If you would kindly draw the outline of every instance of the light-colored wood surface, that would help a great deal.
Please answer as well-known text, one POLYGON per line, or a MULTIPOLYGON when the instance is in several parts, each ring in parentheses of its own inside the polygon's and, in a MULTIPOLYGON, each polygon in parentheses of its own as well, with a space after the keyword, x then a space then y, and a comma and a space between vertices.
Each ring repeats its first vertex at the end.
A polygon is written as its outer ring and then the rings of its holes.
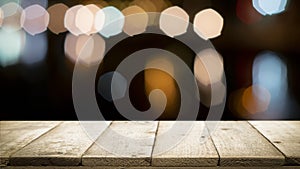
POLYGON ((219 157, 210 137, 209 136, 204 122, 182 122, 160 121, 156 141, 154 147, 152 159, 152 166, 184 166, 188 167, 195 166, 217 166, 219 157), (174 139, 182 139, 179 143, 174 145, 174 147, 168 147, 167 144, 171 143, 174 139), (176 131, 171 131, 171 128, 175 125, 180 126, 174 130, 176 131), (191 128, 188 132, 185 130, 180 130, 180 128, 191 128), (172 136, 167 136, 168 132, 173 132, 172 136))
MULTIPOLYGON (((79 122, 63 122, 59 126, 42 136, 11 156, 10 161, 11 165, 50 165, 68 165, 70 166, 75 165, 79 165, 81 161, 81 157, 84 152, 91 146, 93 142, 91 138, 87 135, 82 127, 79 122)), ((94 134, 100 135, 104 130, 107 126, 101 122, 100 125, 92 125, 90 130, 94 130, 94 134)))
POLYGON ((300 121, 250 121, 194 122, 181 122, 177 124, 173 131, 173 135, 164 135, 170 132, 170 126, 175 123, 164 121, 158 122, 142 121, 138 122, 128 121, 100 122, 95 121, 91 122, 14 122, 0 121, 0 136, 1 168, 26 168, 34 166, 45 168, 51 168, 55 166, 65 166, 61 168, 112 168, 116 167, 121 168, 141 168, 180 168, 193 166, 198 167, 237 167, 245 166, 256 167, 260 166, 281 168, 281 165, 294 165, 290 168, 299 168, 300 121), (212 126, 211 123, 216 123, 218 127, 214 130, 212 126), (187 126, 194 124, 191 130, 186 130, 187 126))
POLYGON ((218 122, 218 126, 216 130, 211 132, 211 136, 218 152, 220 157, 220 166, 271 166, 282 165, 284 162, 284 156, 271 144, 262 136, 246 121, 222 121, 218 122))
POLYGON ((143 121, 139 122, 127 121, 122 122, 120 121, 114 121, 111 125, 98 139, 94 145, 87 151, 83 157, 82 162, 83 165, 92 166, 150 166, 151 155, 153 147, 158 122, 153 122, 143 121))
POLYGON ((16 121, 0 121, 0 165, 7 165, 10 156, 18 150, 34 140, 40 136, 53 128, 61 122, 51 122, 29 121, 24 122, 16 121))
POLYGON ((273 144, 286 156, 286 164, 289 165, 296 165, 294 164, 300 165, 300 121, 250 121, 249 123, 251 124, 260 132, 273 144))

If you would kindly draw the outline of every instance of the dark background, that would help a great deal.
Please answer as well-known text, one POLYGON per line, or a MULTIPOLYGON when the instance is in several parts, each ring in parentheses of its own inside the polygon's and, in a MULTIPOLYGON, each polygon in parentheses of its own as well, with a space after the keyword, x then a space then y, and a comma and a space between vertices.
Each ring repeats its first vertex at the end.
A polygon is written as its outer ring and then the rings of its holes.
MULTIPOLYGON (((293 103, 287 110, 281 119, 300 119, 300 111, 299 107, 300 103, 300 57, 300 15, 299 11, 300 7, 300 1, 296 0, 289 0, 286 11, 280 14, 269 16, 264 16, 257 22, 250 24, 243 23, 236 15, 237 1, 233 0, 203 0, 170 0, 173 6, 176 5, 181 7, 189 13, 191 22, 194 15, 199 11, 206 8, 212 8, 220 13, 224 19, 224 27, 221 36, 211 40, 216 49, 223 57, 227 83, 227 97, 234 91, 241 88, 245 88, 252 84, 252 67, 253 61, 258 54, 264 51, 270 51, 274 52, 283 60, 287 67, 288 89, 289 94, 293 103)), ((18 64, 6 67, 0 67, 0 78, 1 100, 0 112, 1 120, 76 120, 77 117, 73 107, 72 96, 72 75, 73 63, 67 60, 64 53, 64 42, 67 32, 57 35, 47 30, 48 40, 48 50, 46 59, 42 62, 29 66, 18 64)), ((230 111, 227 103, 222 120, 252 119, 252 117, 239 115, 230 111)), ((50 0, 49 6, 59 2, 62 2, 69 6, 76 5, 85 1, 54 1, 50 0)), ((163 43, 175 43, 171 39, 163 37, 156 37, 163 43)), ((111 114, 108 118, 113 119, 124 119, 115 112, 115 116, 111 114)), ((133 103, 138 109, 143 109, 143 104, 140 103, 133 103)), ((133 48, 123 42, 123 48, 133 48)), ((108 102, 105 106, 109 108, 114 105, 108 102)), ((129 44, 137 40, 133 38, 133 40, 126 40, 129 44)), ((138 77, 134 85, 139 85, 138 77)), ((193 60, 193 55, 189 56, 185 56, 193 60)), ((119 52, 114 53, 122 55, 125 53, 119 52)), ((275 119, 269 116, 265 119, 275 119)), ((177 44, 178 47, 184 47, 183 45, 177 44)), ((109 4, 117 2, 107 1, 109 4)), ((205 119, 205 115, 198 118, 205 119)), ((171 117, 163 119, 173 119, 171 117)), ((147 100, 144 104, 147 105, 147 100)))

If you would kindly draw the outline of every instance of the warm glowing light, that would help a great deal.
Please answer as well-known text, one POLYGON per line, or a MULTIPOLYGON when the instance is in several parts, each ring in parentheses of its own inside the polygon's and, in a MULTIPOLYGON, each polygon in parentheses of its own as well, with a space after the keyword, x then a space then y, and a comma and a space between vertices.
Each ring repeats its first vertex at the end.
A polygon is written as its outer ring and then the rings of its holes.
POLYGON ((33 36, 27 34, 26 39, 26 43, 20 59, 21 59, 21 62, 28 65, 34 64, 42 61, 45 59, 47 52, 48 45, 47 34, 45 31, 44 33, 43 33, 33 36))
MULTIPOLYGON (((167 99, 167 104, 165 110, 167 112, 172 112, 176 111, 174 109, 176 102, 180 97, 178 95, 176 91, 176 83, 174 79, 171 77, 174 77, 174 68, 173 63, 169 60, 165 58, 162 57, 160 58, 155 57, 151 60, 150 60, 146 63, 144 76, 145 86, 146 95, 149 96, 149 100, 151 104, 151 108, 155 109, 153 110, 159 111, 163 108, 164 104, 162 104, 166 102, 167 99), (160 91, 156 89, 159 89, 164 93, 166 97, 160 97, 163 95, 157 94, 150 95, 151 92, 154 93, 153 90, 160 91), (147 69, 154 66, 159 67, 164 70, 166 70, 167 71, 163 71, 155 69, 147 69)), ((175 115, 173 114, 169 114, 168 117, 172 117, 175 115)))
POLYGON ((223 63, 223 59, 222 58, 216 50, 212 49, 206 49, 200 52, 199 52, 195 58, 194 66, 194 70, 195 76, 200 83, 206 86, 217 82, 220 82, 224 73, 223 63))
POLYGON ((87 34, 89 35, 92 34, 99 32, 102 28, 103 27, 105 18, 101 19, 101 18, 96 18, 97 15, 101 15, 101 14, 97 14, 99 13, 103 13, 102 14, 102 17, 105 17, 104 12, 97 6, 93 4, 90 4, 86 6, 90 11, 93 15, 92 24, 92 26, 87 34), (95 20, 98 19, 100 20, 95 20))
POLYGON ((122 11, 125 17, 125 21, 123 29, 125 33, 126 33, 131 36, 143 33, 145 31, 148 24, 148 15, 143 9, 138 6, 134 5, 126 8, 123 10, 122 11))
POLYGON ((94 16, 92 12, 85 6, 83 6, 77 11, 75 19, 75 26, 84 34, 89 35, 88 33, 90 32, 93 26, 94 22, 94 16))
POLYGON ((82 64, 86 66, 90 66, 94 64, 98 63, 103 59, 105 50, 105 42, 100 35, 96 34, 92 36, 84 35, 77 36, 70 34, 68 34, 65 41, 65 52, 67 56, 72 62, 76 62, 77 60, 82 64))
POLYGON ((4 67, 7 66, 15 64, 18 62, 19 58, 25 43, 25 34, 22 30, 15 32, 9 31, 5 31, 2 29, 0 29, 0 65, 4 67))
POLYGON ((66 14, 65 15, 64 23, 65 27, 66 28, 73 34, 77 36, 81 34, 82 34, 82 33, 76 25, 75 23, 76 17, 78 10, 84 6, 82 5, 77 5, 75 6, 74 6, 67 10, 66 14))
POLYGON ((171 37, 177 36, 185 33, 189 24, 189 16, 184 10, 177 6, 172 7, 168 8, 161 13, 159 24, 160 25, 160 29, 166 34, 171 37))
POLYGON ((19 2, 22 8, 27 8, 29 6, 35 5, 39 5, 43 7, 43 8, 47 8, 48 6, 48 0, 19 0, 19 2))
POLYGON ((219 13, 212 9, 205 9, 196 14, 195 18, 194 19, 194 31, 202 38, 206 40, 217 37, 220 35, 223 27, 223 19, 221 15, 219 13))
POLYGON ((259 113, 267 111, 270 103, 271 97, 271 95, 267 89, 258 85, 253 85, 246 89, 243 93, 242 100, 242 104, 245 109, 248 113, 253 114, 259 113))
POLYGON ((54 5, 48 8, 48 10, 47 10, 50 16, 50 18, 48 27, 53 33, 57 34, 62 33, 66 31, 68 31, 67 30, 64 25, 64 20, 66 11, 69 9, 66 5, 62 3, 57 3, 59 4, 54 4, 54 5))
POLYGON ((263 15, 271 15, 280 13, 284 11, 287 4, 287 0, 271 0, 273 1, 265 0, 253 0, 252 2, 254 7, 257 11, 263 15))
POLYGON ((106 73, 100 77, 98 82, 97 89, 98 93, 104 98, 109 101, 111 101, 123 98, 125 95, 127 88, 127 81, 125 77, 119 73, 115 71, 114 72, 110 72, 106 73), (111 81, 115 80, 114 81, 114 82, 111 81), (114 99, 113 97, 114 95, 114 99))
POLYGON ((49 23, 49 15, 48 13, 42 6, 38 5, 33 5, 24 9, 24 10, 21 17, 21 24, 24 29, 30 34, 33 35, 41 33, 47 30, 47 27, 49 23))
POLYGON ((236 14, 239 19, 243 22, 247 24, 251 24, 257 22, 262 19, 262 15, 257 12, 253 7, 252 4, 252 0, 238 0, 237 3, 236 10, 236 14))
POLYGON ((117 35, 117 34, 121 33, 124 25, 124 20, 125 22, 124 16, 117 8, 110 6, 109 6, 102 9, 105 15, 105 21, 103 29, 100 32, 104 37, 108 38, 111 36, 117 35))
POLYGON ((19 30, 21 27, 20 20, 23 9, 16 3, 12 2, 10 2, 5 4, 0 8, 2 8, 3 14, 2 29, 4 29, 6 31, 10 31, 10 32, 19 30))
POLYGON ((143 11, 150 12, 158 12, 154 3, 154 1, 150 0, 135 0, 131 2, 130 5, 136 5, 142 8, 143 9, 145 10, 143 11))
POLYGON ((223 61, 221 57, 218 53, 218 52, 212 49, 206 49, 202 51, 195 57, 194 66, 194 73, 197 80, 199 90, 201 98, 201 103, 208 107, 210 106, 214 106, 222 103, 225 98, 226 94, 226 88, 224 84, 222 82, 222 77, 224 73, 223 65, 223 61), (215 95, 212 99, 212 90, 214 90, 213 92, 219 93, 215 98, 215 95))

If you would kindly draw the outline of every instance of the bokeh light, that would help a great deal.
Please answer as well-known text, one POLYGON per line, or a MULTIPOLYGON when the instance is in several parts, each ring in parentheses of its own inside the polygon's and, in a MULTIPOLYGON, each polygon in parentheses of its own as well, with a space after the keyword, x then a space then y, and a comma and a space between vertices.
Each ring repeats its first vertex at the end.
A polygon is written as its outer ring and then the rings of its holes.
POLYGON ((149 18, 147 13, 141 8, 139 6, 133 5, 135 6, 130 6, 122 10, 122 14, 123 13, 125 17, 125 21, 123 29, 124 32, 131 36, 143 33, 145 31, 148 24, 148 22, 149 18))
POLYGON ((75 26, 84 34, 89 35, 88 33, 91 31, 94 24, 94 16, 92 12, 93 11, 90 11, 88 7, 84 6, 83 6, 77 11, 75 19, 75 26))
MULTIPOLYGON (((93 34, 99 32, 102 28, 104 24, 104 21, 100 22, 99 20, 96 21, 96 19, 99 19, 99 18, 96 18, 97 14, 100 15, 102 15, 97 13, 102 13, 103 15, 101 16, 105 17, 105 16, 102 10, 97 6, 93 4, 88 4, 90 5, 86 5, 86 6, 92 14, 93 16, 92 22, 92 26, 90 27, 88 32, 87 33, 88 35, 93 34)), ((100 20, 106 20, 104 19, 106 18, 102 19, 100 17, 100 20)))
POLYGON ((242 104, 245 109, 248 112, 246 113, 252 114, 261 113, 267 111, 270 103, 271 97, 271 95, 267 89, 261 86, 257 85, 252 85, 254 86, 251 86, 244 91, 241 100, 242 98, 242 104))
POLYGON ((105 21, 104 26, 100 32, 104 37, 108 38, 111 36, 117 35, 118 34, 122 32, 125 20, 124 16, 121 11, 120 11, 116 8, 112 6, 109 6, 102 9, 105 15, 105 21))
POLYGON ((253 7, 252 2, 252 0, 237 0, 236 10, 236 14, 239 19, 243 22, 247 24, 252 24, 257 22, 261 20, 262 19, 262 15, 256 11, 253 7))
POLYGON ((16 31, 21 29, 21 25, 20 20, 23 9, 20 6, 20 5, 14 2, 10 2, 5 4, 0 8, 2 8, 3 14, 2 29, 12 32, 12 31, 16 31))
POLYGON ((184 10, 177 6, 173 6, 173 7, 168 8, 163 11, 160 16, 159 25, 161 30, 166 34, 171 37, 177 36, 185 33, 189 24, 189 16, 184 10))
POLYGON ((205 9, 196 14, 193 24, 194 24, 194 31, 202 38, 206 40, 217 37, 220 35, 223 28, 223 19, 221 15, 219 13, 212 9, 205 9))
POLYGON ((38 5, 33 5, 24 9, 21 18, 21 24, 24 29, 30 34, 33 35, 41 33, 47 30, 47 27, 49 23, 49 14, 42 6, 38 5))
POLYGON ((69 29, 68 30, 68 31, 77 36, 81 34, 82 34, 82 33, 76 25, 75 22, 78 10, 84 6, 82 5, 78 5, 74 6, 68 9, 65 15, 64 24, 65 28, 69 29))
POLYGON ((127 88, 127 81, 125 77, 119 73, 115 71, 111 72, 106 73, 100 77, 98 82, 97 89, 98 93, 104 98, 108 101, 111 101, 123 98, 125 95, 127 88), (114 83, 111 82, 114 80, 114 83), (114 95, 114 99, 113 97, 114 95))
POLYGON ((287 4, 287 0, 274 0, 270 1, 266 0, 253 0, 252 2, 254 7, 257 11, 263 15, 271 15, 280 13, 284 11, 287 4))
POLYGON ((225 85, 222 82, 222 77, 224 73, 222 57, 218 54, 218 52, 213 49, 208 48, 200 52, 199 52, 195 58, 194 65, 194 74, 197 80, 197 82, 201 98, 201 103, 208 107, 210 106, 214 106, 220 104, 225 99, 226 93, 225 94, 226 89, 225 85), (214 92, 220 93, 216 97, 212 98, 212 90, 216 90, 214 92))
POLYGON ((25 46, 21 55, 20 61, 25 64, 27 65, 31 65, 42 61, 45 59, 47 53, 48 45, 47 33, 45 32, 34 36, 27 34, 26 37, 25 46))
POLYGON ((48 26, 49 30, 56 34, 62 33, 66 31, 68 31, 67 30, 64 25, 64 20, 66 11, 69 9, 65 4, 61 3, 57 3, 48 8, 48 10, 47 10, 50 16, 49 24, 48 26))
POLYGON ((103 10, 100 9, 100 11, 99 9, 95 15, 94 26, 95 30, 97 30, 97 32, 98 32, 103 29, 105 22, 106 17, 105 16, 105 12, 104 14, 103 10))
POLYGON ((157 11, 156 7, 154 3, 156 1, 146 0, 135 0, 131 2, 130 5, 136 5, 144 9, 144 11, 149 12, 157 12, 157 11))
POLYGON ((0 7, 0 28, 2 25, 4 15, 2 9, 0 7))
POLYGON ((23 47, 24 49, 25 41, 25 32, 21 30, 16 32, 6 31, 5 31, 2 29, 0 29, 0 63, 3 67, 11 65, 18 63, 23 47))
POLYGON ((33 5, 39 5, 46 9, 48 6, 48 0, 18 0, 21 2, 19 2, 22 8, 26 8, 33 5))
POLYGON ((95 64, 100 62, 103 59, 105 50, 105 42, 101 36, 97 34, 95 34, 92 36, 84 35, 76 36, 72 34, 68 34, 66 38, 64 47, 66 56, 74 63, 78 60, 80 63, 86 66, 91 66, 95 64))

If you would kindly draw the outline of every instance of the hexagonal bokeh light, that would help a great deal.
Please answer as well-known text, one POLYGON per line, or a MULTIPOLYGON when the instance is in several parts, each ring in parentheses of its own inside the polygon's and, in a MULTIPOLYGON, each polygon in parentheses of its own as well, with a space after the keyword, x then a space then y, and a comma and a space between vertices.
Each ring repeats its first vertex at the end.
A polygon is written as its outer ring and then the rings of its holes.
POLYGON ((287 0, 271 0, 273 1, 265 0, 253 0, 252 2, 254 7, 257 11, 263 15, 271 15, 280 13, 284 11, 287 4, 287 0))

